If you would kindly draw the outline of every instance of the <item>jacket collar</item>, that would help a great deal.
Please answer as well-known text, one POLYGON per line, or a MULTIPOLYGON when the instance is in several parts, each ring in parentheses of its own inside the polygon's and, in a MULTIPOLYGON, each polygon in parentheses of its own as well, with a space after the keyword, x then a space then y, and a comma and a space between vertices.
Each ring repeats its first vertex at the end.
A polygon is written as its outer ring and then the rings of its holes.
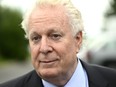
POLYGON ((27 81, 26 85, 23 87, 44 87, 41 79, 37 74, 35 70, 31 72, 33 73, 32 74, 30 78, 29 77, 29 81, 27 81))
POLYGON ((108 83, 100 73, 98 70, 97 71, 95 67, 92 67, 92 65, 90 65, 82 61, 81 60, 82 65, 85 69, 87 73, 89 83, 89 87, 107 87, 108 85, 108 83))

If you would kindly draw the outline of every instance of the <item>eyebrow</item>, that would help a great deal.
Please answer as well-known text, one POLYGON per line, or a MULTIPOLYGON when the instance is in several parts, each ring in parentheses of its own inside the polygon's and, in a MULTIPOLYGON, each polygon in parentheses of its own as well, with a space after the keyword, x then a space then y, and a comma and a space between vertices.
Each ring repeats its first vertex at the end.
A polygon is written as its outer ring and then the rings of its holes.
POLYGON ((62 30, 58 28, 54 27, 55 28, 51 28, 48 32, 48 33, 57 32, 61 32, 62 34, 62 30))
MULTIPOLYGON (((54 27, 52 28, 50 28, 47 32, 48 34, 52 33, 59 32, 63 34, 63 32, 60 28, 54 27)), ((35 31, 31 32, 29 35, 31 38, 33 35, 37 35, 39 34, 35 31)))
POLYGON ((32 37, 34 35, 39 35, 35 32, 32 32, 32 34, 31 32, 29 36, 32 37))

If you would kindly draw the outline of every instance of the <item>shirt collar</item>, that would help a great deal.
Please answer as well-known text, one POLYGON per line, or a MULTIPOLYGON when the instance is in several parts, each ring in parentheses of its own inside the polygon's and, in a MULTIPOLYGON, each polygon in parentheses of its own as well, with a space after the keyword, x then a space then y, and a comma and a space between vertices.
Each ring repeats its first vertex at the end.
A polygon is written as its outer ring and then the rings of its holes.
MULTIPOLYGON (((69 81, 64 87, 88 87, 88 78, 86 72, 82 66, 82 65, 79 59, 78 60, 78 64, 74 73, 69 81)), ((54 85, 42 79, 42 81, 44 85, 44 87, 58 87, 54 85)))

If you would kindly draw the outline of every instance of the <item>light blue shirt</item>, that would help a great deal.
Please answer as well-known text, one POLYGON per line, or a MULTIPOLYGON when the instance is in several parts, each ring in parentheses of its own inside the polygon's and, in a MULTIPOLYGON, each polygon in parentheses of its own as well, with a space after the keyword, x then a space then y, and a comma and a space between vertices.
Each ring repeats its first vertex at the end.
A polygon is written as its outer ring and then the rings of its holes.
MULTIPOLYGON (((87 74, 84 68, 83 68, 81 63, 80 60, 78 60, 78 64, 74 73, 71 78, 68 82, 64 87, 89 87, 88 84, 88 79, 87 74)), ((42 81, 44 85, 44 87, 58 87, 44 80, 42 80, 42 81)))

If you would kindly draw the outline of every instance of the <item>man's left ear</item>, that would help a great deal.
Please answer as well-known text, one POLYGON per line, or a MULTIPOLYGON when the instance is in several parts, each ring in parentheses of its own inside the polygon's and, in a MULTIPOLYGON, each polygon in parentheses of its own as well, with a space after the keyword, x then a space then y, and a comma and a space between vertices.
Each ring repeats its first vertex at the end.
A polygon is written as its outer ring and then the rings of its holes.
POLYGON ((76 49, 77 53, 78 53, 82 44, 82 40, 83 36, 82 35, 82 31, 80 31, 76 34, 75 38, 76 42, 76 46, 77 50, 76 49))

